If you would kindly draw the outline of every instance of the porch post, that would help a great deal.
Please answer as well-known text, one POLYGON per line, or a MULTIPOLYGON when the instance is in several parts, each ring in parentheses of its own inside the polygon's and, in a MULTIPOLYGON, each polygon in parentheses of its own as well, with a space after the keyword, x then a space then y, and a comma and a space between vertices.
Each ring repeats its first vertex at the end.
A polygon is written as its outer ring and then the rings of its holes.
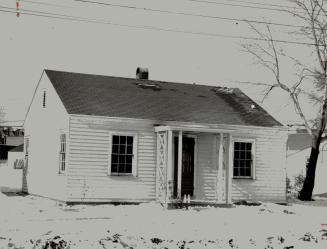
POLYGON ((182 198, 181 193, 182 169, 182 150, 183 142, 182 144, 183 138, 182 131, 179 131, 178 138, 178 161, 177 178, 177 198, 181 199, 182 198))
POLYGON ((162 132, 157 132, 157 169, 156 190, 156 194, 157 200, 161 201, 165 201, 167 193, 166 190, 167 190, 166 186, 167 170, 167 132, 165 131, 160 131, 162 132))
POLYGON ((172 160, 173 150, 173 137, 172 130, 168 130, 168 137, 167 145, 168 143, 167 151, 167 179, 166 177, 167 183, 166 182, 167 191, 166 189, 167 193, 166 197, 167 201, 172 195, 173 189, 172 172, 173 174, 172 168, 172 164, 173 164, 172 160))
POLYGON ((223 192, 222 194, 223 188, 223 182, 222 184, 223 177, 222 173, 223 169, 223 133, 220 133, 219 136, 219 147, 218 156, 218 160, 217 185, 217 202, 221 202, 223 197, 223 192))
POLYGON ((226 204, 231 204, 232 202, 232 187, 233 163, 233 141, 232 136, 230 133, 228 136, 228 156, 226 174, 226 204))

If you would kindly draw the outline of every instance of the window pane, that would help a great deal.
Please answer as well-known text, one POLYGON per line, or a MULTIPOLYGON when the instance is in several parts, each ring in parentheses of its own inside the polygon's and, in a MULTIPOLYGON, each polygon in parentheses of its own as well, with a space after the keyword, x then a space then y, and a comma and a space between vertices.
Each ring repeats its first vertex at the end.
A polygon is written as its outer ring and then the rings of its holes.
POLYGON ((251 151, 252 149, 252 143, 246 143, 246 150, 251 151))
POLYGON ((113 144, 119 144, 119 136, 113 136, 113 144))
POLYGON ((240 165, 239 160, 234 160, 234 165, 235 167, 239 167, 240 165))
POLYGON ((234 151, 234 158, 236 159, 240 159, 240 152, 238 151, 234 151))
POLYGON ((234 176, 239 176, 239 171, 238 170, 239 168, 234 167, 234 176))
POLYGON ((118 155, 114 155, 113 153, 112 158, 112 163, 118 163, 118 155))
POLYGON ((127 155, 126 158, 126 163, 131 164, 132 164, 132 156, 131 155, 127 155))
POLYGON ((125 173, 125 164, 121 164, 120 162, 119 166, 118 171, 120 173, 125 173))
POLYGON ((246 176, 246 172, 245 168, 240 168, 240 175, 242 176, 246 176))
POLYGON ((247 151, 246 154, 246 159, 251 159, 252 158, 251 151, 247 151))
POLYGON ((111 172, 113 173, 117 173, 118 171, 118 164, 114 163, 112 163, 111 168, 111 172))
POLYGON ((127 144, 129 145, 133 145, 133 137, 131 136, 127 136, 127 144))
POLYGON ((132 173, 132 164, 126 164, 126 172, 124 173, 132 173))
POLYGON ((119 145, 113 145, 112 148, 112 153, 118 154, 118 151, 119 145))
POLYGON ((129 146, 131 145, 127 146, 127 154, 133 154, 133 146, 129 146))
POLYGON ((245 171, 245 175, 247 176, 251 176, 251 169, 250 168, 246 168, 245 171))
POLYGON ((240 159, 245 159, 245 151, 241 151, 240 159))
POLYGON ((239 150, 240 148, 240 143, 239 142, 235 142, 234 145, 234 150, 239 150))
POLYGON ((239 163, 240 168, 244 168, 245 166, 245 161, 244 160, 240 160, 239 163))
POLYGON ((120 144, 121 144, 125 145, 126 143, 126 136, 120 136, 120 144))
POLYGON ((119 148, 119 153, 121 154, 125 154, 126 152, 126 146, 124 145, 120 145, 119 148))
POLYGON ((247 159, 245 167, 247 168, 251 168, 251 162, 252 161, 248 160, 247 159))
POLYGON ((125 155, 119 155, 119 163, 121 164, 125 164, 125 155))
POLYGON ((246 148, 246 143, 240 143, 241 150, 245 150, 246 148))

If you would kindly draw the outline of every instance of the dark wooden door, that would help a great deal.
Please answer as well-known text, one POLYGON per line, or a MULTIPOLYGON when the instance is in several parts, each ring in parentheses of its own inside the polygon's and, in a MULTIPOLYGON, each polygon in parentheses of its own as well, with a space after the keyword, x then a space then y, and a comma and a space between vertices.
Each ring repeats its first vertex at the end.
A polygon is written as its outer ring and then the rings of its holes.
MULTIPOLYGON (((182 174, 181 193, 182 197, 189 194, 191 196, 193 196, 194 188, 194 150, 195 142, 194 138, 190 137, 183 137, 182 162, 182 174)), ((177 194, 177 179, 178 157, 178 137, 175 137, 174 144, 175 144, 174 149, 175 147, 174 156, 174 195, 176 198, 177 194)))

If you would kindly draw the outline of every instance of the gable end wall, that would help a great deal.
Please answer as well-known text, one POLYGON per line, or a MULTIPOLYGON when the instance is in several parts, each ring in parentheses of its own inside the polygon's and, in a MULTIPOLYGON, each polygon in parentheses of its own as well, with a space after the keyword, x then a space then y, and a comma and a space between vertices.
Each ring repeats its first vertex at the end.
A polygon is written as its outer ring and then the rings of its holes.
MULTIPOLYGON (((45 73, 43 73, 36 90, 24 123, 25 135, 25 139, 29 137, 29 153, 27 179, 27 185, 24 186, 24 190, 31 194, 33 194, 55 199, 65 201, 66 197, 65 193, 66 189, 66 174, 59 174, 59 164, 60 136, 61 132, 68 132, 69 121, 69 117, 59 97, 45 73), (43 108, 43 91, 46 90, 46 108, 43 108)), ((26 152, 24 147, 24 149, 24 155, 26 152)))

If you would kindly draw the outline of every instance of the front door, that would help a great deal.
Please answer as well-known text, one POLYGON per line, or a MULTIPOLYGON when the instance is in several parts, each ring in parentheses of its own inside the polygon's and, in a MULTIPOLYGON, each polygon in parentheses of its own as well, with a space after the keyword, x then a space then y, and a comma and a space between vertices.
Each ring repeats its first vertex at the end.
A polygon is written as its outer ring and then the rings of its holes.
MULTIPOLYGON (((184 195, 188 195, 193 196, 194 188, 194 155, 195 139, 192 137, 183 137, 182 156, 182 175, 181 192, 182 198, 184 195)), ((175 198, 177 195, 177 180, 178 158, 178 137, 175 137, 174 144, 175 151, 174 154, 174 194, 175 198)))

